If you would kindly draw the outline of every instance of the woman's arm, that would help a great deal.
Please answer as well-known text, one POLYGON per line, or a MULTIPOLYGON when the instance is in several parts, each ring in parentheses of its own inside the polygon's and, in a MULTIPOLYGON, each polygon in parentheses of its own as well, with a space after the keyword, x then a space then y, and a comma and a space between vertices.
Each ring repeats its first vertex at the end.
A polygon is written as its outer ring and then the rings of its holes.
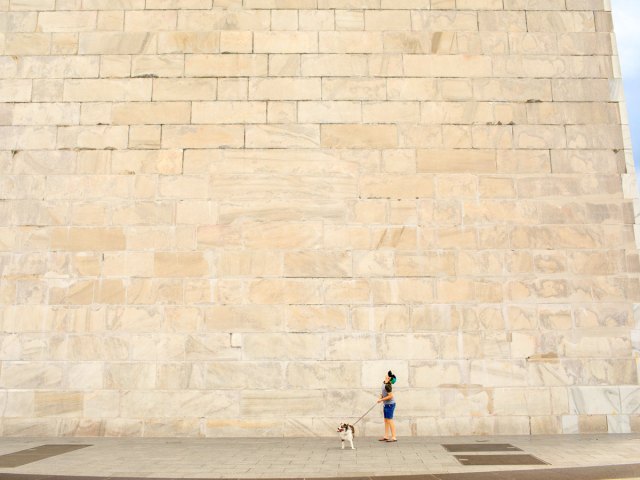
POLYGON ((378 400, 378 403, 385 401, 390 400, 393 398, 393 393, 389 393, 386 397, 383 397, 378 400))

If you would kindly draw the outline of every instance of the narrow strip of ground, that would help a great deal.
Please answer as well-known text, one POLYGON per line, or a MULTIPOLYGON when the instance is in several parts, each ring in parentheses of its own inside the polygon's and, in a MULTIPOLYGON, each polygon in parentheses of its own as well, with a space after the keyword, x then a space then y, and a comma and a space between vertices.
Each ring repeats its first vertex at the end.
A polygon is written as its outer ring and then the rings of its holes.
MULTIPOLYGON (((255 480, 360 480, 599 480, 640 479, 640 463, 587 467, 500 471, 411 475, 386 476, 336 477, 319 478, 315 477, 256 479, 255 480)), ((26 474, 0 473, 0 480, 179 480, 185 480, 186 477, 152 477, 80 476, 37 474, 26 474)), ((208 479, 199 477, 198 480, 221 480, 219 476, 208 479)), ((238 480, 240 479, 227 478, 223 480, 238 480)))

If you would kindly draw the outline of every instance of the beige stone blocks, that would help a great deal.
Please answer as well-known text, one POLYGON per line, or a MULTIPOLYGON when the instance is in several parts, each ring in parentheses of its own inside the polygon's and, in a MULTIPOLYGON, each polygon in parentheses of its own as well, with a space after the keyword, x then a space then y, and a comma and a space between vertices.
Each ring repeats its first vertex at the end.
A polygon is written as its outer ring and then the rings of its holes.
POLYGON ((9 362, 4 365, 5 367, 0 378, 4 388, 13 389, 27 389, 58 388, 61 386, 62 378, 62 369, 54 365, 41 362, 9 362))
POLYGON ((320 146, 320 128, 316 125, 309 125, 299 124, 294 126, 284 125, 263 125, 247 126, 245 130, 245 142, 247 148, 312 148, 320 146))
POLYGON ((462 56, 452 55, 447 55, 442 57, 427 55, 403 55, 403 68, 406 76, 415 77, 487 77, 491 75, 492 69, 492 62, 490 57, 486 56, 474 56, 466 55, 462 56))
POLYGON ((192 120, 193 124, 224 124, 237 123, 241 124, 266 123, 266 118, 267 104, 264 102, 231 102, 201 102, 193 103, 192 120))
POLYGON ((428 198, 434 196, 434 186, 433 177, 429 175, 414 175, 410 176, 396 175, 372 175, 363 177, 360 183, 359 188, 361 195, 366 198, 380 198, 403 199, 417 198, 424 197, 428 198))
POLYGON ((552 98, 556 101, 589 101, 593 102, 606 101, 611 98, 613 87, 610 81, 603 79, 558 79, 553 81, 553 87, 554 93, 552 98))
POLYGON ((322 78, 322 100, 385 100, 387 95, 387 84, 383 79, 367 78, 362 78, 357 77, 348 79, 336 78, 322 78))
POLYGON ((154 275, 158 277, 196 277, 206 275, 209 271, 209 267, 208 263, 201 252, 165 253, 155 253, 154 264, 154 275))
POLYGON ((307 101, 303 102, 298 102, 298 117, 301 122, 306 123, 335 123, 347 121, 354 123, 359 123, 362 117, 362 108, 360 103, 355 101, 330 101, 325 102, 319 101, 307 101))
MULTIPOLYGON (((609 15, 601 1, 565 0, 223 0, 85 0, 81 1, 11 0, 0 7, 0 155, 0 371, 4 435, 233 436, 300 434, 325 436, 336 415, 360 415, 387 369, 396 371, 400 431, 417 435, 623 433, 638 430, 638 335, 634 310, 640 296, 633 210, 635 190, 609 15), (326 405, 345 405, 342 414, 326 405)), ((372 417, 363 430, 368 435, 382 424, 372 417)))
POLYGON ((146 32, 84 32, 79 34, 79 48, 78 53, 83 54, 117 55, 128 54, 155 54, 157 51, 157 34, 146 32))
POLYGON ((230 147, 237 148, 242 146, 244 142, 244 128, 241 126, 234 126, 226 125, 222 126, 214 125, 166 125, 162 127, 162 147, 165 148, 211 148, 230 147))
POLYGON ((418 10, 412 13, 412 30, 421 31, 433 31, 437 32, 460 31, 478 31, 478 13, 473 11, 464 11, 444 10, 440 11, 433 9, 432 11, 424 10, 418 10))
POLYGON ((134 77, 178 77, 183 75, 184 69, 184 61, 182 56, 178 55, 164 55, 162 56, 135 56, 132 58, 131 75, 134 77))
POLYGON ((177 78, 165 79, 163 78, 153 79, 153 101, 197 101, 216 100, 217 97, 218 83, 215 79, 177 78))
POLYGON ((526 79, 528 80, 504 78, 506 79, 478 79, 474 80, 474 95, 476 100, 485 101, 495 101, 499 98, 503 100, 523 102, 530 101, 550 101, 552 98, 551 82, 549 80, 537 79, 526 79))
POLYGON ((240 234, 245 245, 266 248, 301 248, 318 246, 321 238, 321 225, 317 223, 312 223, 308 225, 304 225, 293 223, 275 222, 270 224, 264 225, 257 223, 244 226, 242 232, 234 232, 232 228, 223 228, 201 229, 198 233, 198 239, 207 242, 209 238, 214 239, 221 237, 231 239, 235 238, 240 239, 240 234), (263 239, 264 244, 260 243, 263 239))
POLYGON ((124 149, 127 145, 128 128, 121 126, 114 126, 110 127, 100 126, 92 126, 80 127, 71 126, 67 127, 60 127, 58 131, 58 137, 57 144, 58 148, 67 149, 81 148, 82 149, 124 149))
POLYGON ((418 100, 423 101, 433 99, 436 94, 437 88, 437 84, 435 80, 428 78, 391 78, 387 80, 387 97, 389 100, 412 101, 418 100))
POLYGON ((362 117, 364 123, 376 123, 388 121, 392 121, 395 123, 418 123, 420 116, 420 107, 418 102, 369 102, 362 105, 362 117))
POLYGON ((291 415, 300 416, 307 416, 314 411, 322 411, 326 406, 323 397, 318 395, 316 390, 297 390, 293 391, 289 394, 285 394, 281 391, 275 390, 266 390, 264 391, 247 391, 241 400, 240 409, 243 417, 248 418, 273 417, 278 418, 291 415))
POLYGON ((491 173, 496 172, 497 164, 496 162, 495 151, 487 150, 485 151, 477 149, 471 150, 419 150, 417 154, 417 171, 421 173, 442 173, 451 172, 466 173, 470 172, 485 173, 491 173))
POLYGON ((112 124, 117 125, 150 124, 184 124, 190 122, 191 112, 191 107, 189 103, 183 102, 136 102, 135 104, 131 103, 114 103, 112 106, 112 124))
POLYGON ((321 97, 321 83, 320 79, 310 78, 251 78, 249 81, 249 98, 252 100, 319 100, 321 97))
POLYGON ((321 129, 322 142, 322 146, 326 148, 378 148, 382 149, 387 148, 393 148, 397 146, 398 142, 397 130, 395 126, 389 125, 370 125, 346 124, 342 125, 337 124, 333 125, 323 125, 321 129))
POLYGON ((163 32, 158 35, 158 54, 205 54, 216 53, 220 51, 221 41, 221 33, 216 31, 212 32, 173 31, 172 31, 168 32, 163 32))
POLYGON ((14 125, 47 125, 51 124, 64 125, 77 125, 80 121, 80 114, 79 105, 66 103, 42 103, 44 104, 33 103, 29 104, 25 103, 17 105, 13 110, 13 119, 12 121, 14 125))
POLYGON ((329 306, 293 306, 288 309, 286 313, 286 323, 288 328, 292 330, 317 331, 337 331, 344 330, 348 321, 349 313, 347 307, 329 306))
MULTIPOLYGON (((350 198, 355 192, 357 186, 353 180, 346 178, 337 178, 333 181, 313 176, 307 176, 298 178, 285 175, 262 175, 248 179, 243 175, 229 174, 227 175, 219 175, 211 179, 211 192, 212 198, 222 199, 229 199, 242 202, 249 201, 253 202, 269 200, 275 195, 286 200, 296 199, 304 201, 307 205, 298 207, 298 212, 313 211, 308 202, 321 200, 322 196, 317 193, 319 189, 339 199, 350 198), (239 183, 243 185, 243 189, 239 191, 236 187, 239 183)), ((272 220, 276 222, 290 220, 296 221, 299 217, 294 211, 287 214, 271 213, 272 220)), ((270 211, 264 207, 257 209, 250 209, 254 215, 259 215, 260 210, 270 211)), ((261 218, 255 218, 256 222, 260 222, 261 218)), ((291 141, 299 142, 295 138, 291 141)))
POLYGON ((281 359, 286 358, 292 360, 308 360, 319 359, 323 357, 321 337, 317 335, 296 333, 278 334, 262 333, 264 334, 249 334, 243 335, 243 349, 247 357, 251 359, 281 359))
POLYGON ((38 16, 37 30, 43 32, 73 32, 90 31, 96 29, 97 12, 41 12, 38 16))
POLYGON ((378 32, 354 32, 338 31, 336 32, 319 32, 319 51, 325 53, 345 54, 346 53, 381 53, 383 49, 382 33, 378 32))
POLYGON ((177 29, 184 31, 205 31, 218 30, 223 31, 227 30, 236 31, 265 31, 270 29, 270 10, 216 9, 206 11, 202 11, 185 9, 181 9, 178 13, 177 29))
POLYGON ((152 83, 150 79, 128 79, 124 80, 108 79, 95 80, 85 79, 69 79, 64 81, 64 90, 63 95, 64 101, 79 102, 94 101, 103 101, 107 102, 122 101, 147 101, 151 100, 152 83))
POLYGON ((177 11, 167 10, 159 10, 157 11, 129 11, 125 12, 125 18, 124 31, 140 31, 145 32, 151 29, 155 31, 175 30, 177 22, 177 11))
POLYGON ((351 256, 347 253, 327 253, 320 254, 313 252, 288 253, 284 257, 284 271, 285 275, 293 277, 309 277, 313 278, 322 277, 342 277, 350 274, 352 267, 352 261, 351 256))
POLYGON ((0 99, 4 102, 29 102, 31 98, 32 86, 32 82, 29 80, 24 80, 2 79, 0 82, 0 99))
POLYGON ((595 20, 593 11, 573 12, 569 11, 565 12, 551 12, 529 11, 527 14, 527 26, 529 31, 534 32, 591 32, 595 31, 595 20))
POLYGON ((254 35, 254 51, 257 53, 276 53, 280 54, 295 53, 313 53, 318 51, 318 34, 314 32, 277 32, 271 31, 269 32, 256 32, 254 35))
POLYGON ((261 77, 267 75, 267 55, 231 54, 223 55, 188 55, 185 60, 185 74, 189 77, 261 77))
POLYGON ((317 76, 324 77, 337 77, 339 76, 350 77, 367 76, 367 56, 359 54, 310 54, 301 56, 301 75, 308 77, 313 77, 317 76))
POLYGON ((14 150, 31 150, 50 149, 55 148, 56 136, 56 132, 50 126, 45 126, 4 127, 0 126, 0 138, 7 149, 14 150))
POLYGON ((4 54, 9 55, 48 55, 51 51, 51 34, 45 33, 8 33, 4 35, 4 54))
POLYGON ((123 250, 125 246, 125 238, 121 228, 77 228, 71 229, 59 227, 51 231, 51 249, 56 250, 81 251, 102 250, 123 250))

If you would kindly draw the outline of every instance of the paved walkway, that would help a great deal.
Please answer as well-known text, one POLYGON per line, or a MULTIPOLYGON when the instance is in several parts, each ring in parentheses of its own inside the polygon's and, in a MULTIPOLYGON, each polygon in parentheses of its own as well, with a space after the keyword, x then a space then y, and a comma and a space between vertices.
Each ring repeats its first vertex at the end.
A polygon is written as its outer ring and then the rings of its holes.
POLYGON ((0 480, 23 479, 68 478, 74 476, 142 478, 287 478, 356 477, 418 475, 420 479, 448 480, 463 479, 485 480, 516 479, 586 479, 640 478, 640 435, 564 436, 509 437, 401 437, 396 444, 385 444, 370 438, 355 439, 356 450, 341 450, 339 438, 221 439, 176 439, 34 438, 26 439, 0 438, 0 480), (505 460, 512 463, 516 458, 546 462, 542 465, 463 465, 460 461, 475 461, 480 454, 491 463, 505 460), (464 444, 461 452, 449 452, 443 445, 464 444), (83 448, 45 447, 60 444, 73 445, 90 445, 83 448), (504 451, 468 452, 473 449, 491 450, 493 444, 504 444, 496 447, 504 451), (496 473, 468 476, 469 472, 502 472, 496 473))

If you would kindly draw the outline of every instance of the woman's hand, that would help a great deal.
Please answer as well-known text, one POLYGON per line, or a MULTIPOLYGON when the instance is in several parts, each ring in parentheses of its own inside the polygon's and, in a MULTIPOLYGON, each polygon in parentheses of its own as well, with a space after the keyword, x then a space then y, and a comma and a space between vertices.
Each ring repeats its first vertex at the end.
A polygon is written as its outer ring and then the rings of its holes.
POLYGON ((377 402, 377 403, 381 403, 383 400, 382 399, 378 399, 377 402))

